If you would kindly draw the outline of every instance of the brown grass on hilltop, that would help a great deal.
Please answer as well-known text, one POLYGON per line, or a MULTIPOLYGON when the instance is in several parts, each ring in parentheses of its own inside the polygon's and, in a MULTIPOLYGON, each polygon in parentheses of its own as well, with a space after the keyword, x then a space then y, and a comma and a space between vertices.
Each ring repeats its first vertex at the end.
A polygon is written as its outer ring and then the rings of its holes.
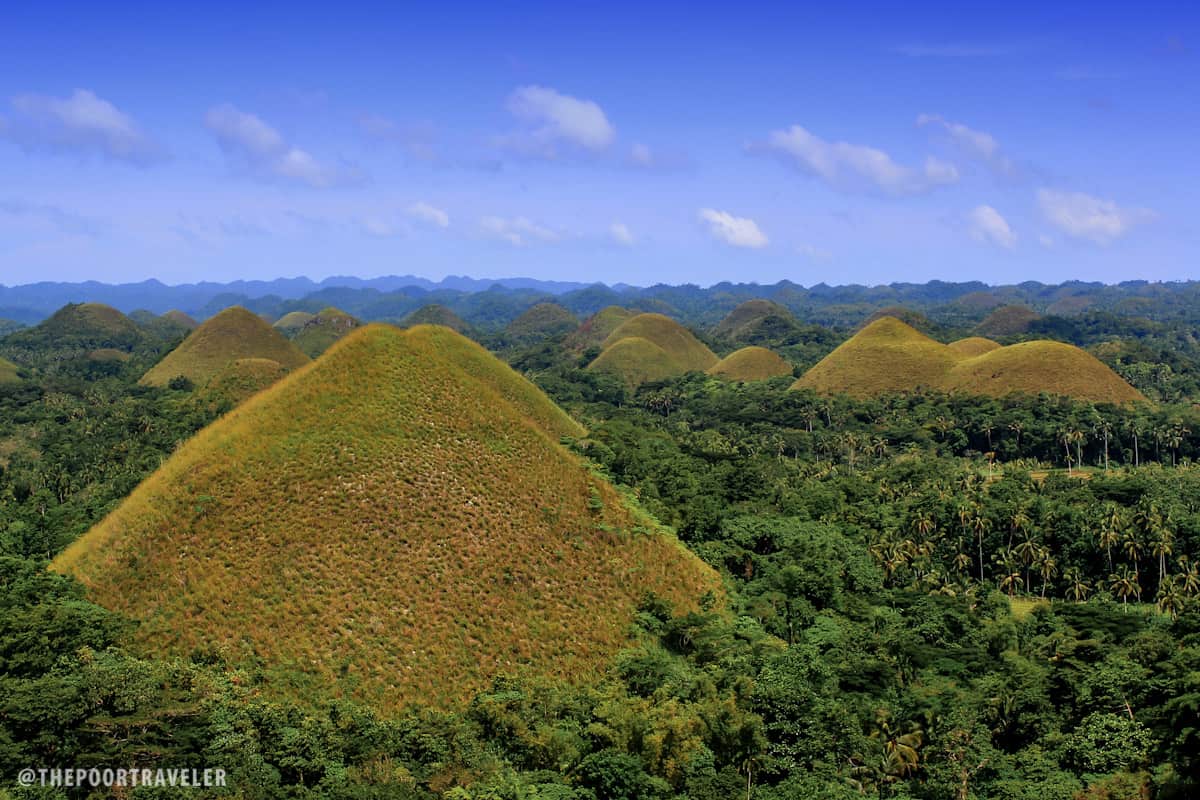
POLYGON ((964 340, 955 346, 938 343, 894 318, 881 318, 840 346, 800 378, 792 388, 809 388, 824 394, 843 393, 859 397, 925 389, 997 396, 1015 393, 1027 394, 1050 393, 1096 402, 1125 403, 1146 400, 1142 395, 1101 362, 1078 347, 1051 341, 1028 342, 1006 347, 993 347, 985 340, 964 340))
POLYGON ((970 337, 951 342, 948 346, 953 350, 961 357, 971 357, 981 355, 1001 347, 999 343, 983 337, 970 337))
POLYGON ((245 358, 233 360, 196 392, 197 401, 218 406, 227 404, 231 406, 236 405, 253 395, 272 385, 288 374, 288 370, 276 361, 264 358, 245 358))
POLYGON ((146 373, 139 381, 142 385, 164 386, 177 376, 184 376, 198 386, 204 385, 234 360, 248 358, 261 358, 273 360, 290 370, 307 363, 310 359, 280 333, 259 317, 243 308, 235 306, 224 310, 204 323, 190 334, 180 345, 146 373))
POLYGON ((630 387, 635 387, 647 382, 659 381, 672 377, 685 374, 687 370, 660 347, 649 340, 639 337, 627 337, 606 348, 586 369, 618 376, 630 387))
POLYGON ((735 381, 753 381, 794 374, 792 365, 774 352, 763 347, 752 346, 742 348, 727 356, 706 371, 711 375, 735 381))
POLYGON ((625 338, 639 337, 655 344, 682 366, 685 371, 703 371, 714 365, 719 359, 706 345, 701 342, 684 326, 664 315, 655 313, 642 313, 624 322, 607 337, 604 343, 605 349, 625 338))
POLYGON ((187 442, 109 516, 55 559, 52 569, 77 576, 98 603, 141 621, 133 636, 141 651, 186 657, 198 647, 217 649, 234 665, 254 660, 264 664, 265 693, 315 703, 346 695, 392 714, 413 700, 458 707, 500 673, 522 671, 577 682, 592 679, 627 645, 636 604, 650 590, 687 609, 706 591, 721 592, 719 578, 670 535, 660 531, 557 441, 580 428, 524 378, 466 338, 445 329, 422 326, 405 331, 372 324, 345 336, 323 356, 242 404, 187 442))

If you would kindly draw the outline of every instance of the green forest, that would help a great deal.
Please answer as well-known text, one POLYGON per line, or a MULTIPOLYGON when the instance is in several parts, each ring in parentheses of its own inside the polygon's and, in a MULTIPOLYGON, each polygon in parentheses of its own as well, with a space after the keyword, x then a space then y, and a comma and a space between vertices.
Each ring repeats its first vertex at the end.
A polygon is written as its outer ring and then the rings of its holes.
MULTIPOLYGON (((1047 338, 1083 347, 1149 399, 1123 405, 1042 394, 975 395, 919 390, 859 397, 788 387, 855 333, 860 306, 793 308, 804 321, 772 318, 737 336, 711 328, 729 308, 723 300, 684 321, 718 356, 750 343, 782 354, 795 374, 754 381, 725 380, 696 370, 636 385, 591 368, 601 344, 574 341, 575 326, 521 333, 485 327, 474 335, 583 426, 560 443, 718 573, 721 587, 681 604, 647 591, 628 624, 628 642, 593 680, 558 680, 523 669, 500 675, 456 709, 414 702, 397 716, 331 693, 286 700, 263 688, 279 680, 269 667, 214 648, 163 658, 130 645, 139 622, 92 603, 83 584, 46 566, 111 511, 192 436, 234 409, 241 398, 204 392, 182 375, 165 386, 141 386, 138 379, 188 335, 157 317, 97 334, 37 325, 0 337, 0 355, 16 364, 13 380, 0 381, 0 770, 10 798, 105 797, 107 791, 17 787, 13 776, 26 766, 160 765, 225 768, 230 786, 187 795, 257 798, 446 798, 450 800, 751 800, 889 798, 916 800, 1193 798, 1200 789, 1200 411, 1200 352, 1194 338, 1194 308, 1173 294, 1142 318, 1103 310, 1068 316, 1047 315, 1020 332, 992 335, 1006 344, 1047 338)), ((941 342, 969 334, 982 315, 951 306, 917 324, 941 342)), ((176 797, 172 789, 141 788, 129 798, 176 797)), ((164 580, 163 592, 182 592, 184 583, 164 580)))

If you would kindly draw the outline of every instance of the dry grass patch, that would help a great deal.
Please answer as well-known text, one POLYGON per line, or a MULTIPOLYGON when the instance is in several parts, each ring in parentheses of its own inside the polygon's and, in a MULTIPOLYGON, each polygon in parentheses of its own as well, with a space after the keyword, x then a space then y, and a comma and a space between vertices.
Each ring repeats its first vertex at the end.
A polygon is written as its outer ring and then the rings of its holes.
POLYGON ((967 358, 981 355, 1000 348, 1000 344, 987 338, 975 336, 962 339, 952 342, 948 346, 961 357, 967 358))
POLYGON ((629 319, 616 328, 606 339, 604 345, 606 349, 623 339, 636 337, 644 339, 656 345, 687 371, 704 371, 718 362, 718 357, 681 324, 661 314, 643 313, 629 319))
POLYGON ((670 377, 686 374, 687 370, 677 361, 655 343, 640 337, 631 337, 622 339, 605 349, 586 369, 617 375, 629 386, 635 387, 643 383, 663 380, 670 377))
POLYGON ((569 348, 581 351, 593 346, 603 346, 604 342, 620 325, 638 315, 638 312, 618 306, 608 306, 585 320, 574 333, 567 337, 565 344, 569 348))

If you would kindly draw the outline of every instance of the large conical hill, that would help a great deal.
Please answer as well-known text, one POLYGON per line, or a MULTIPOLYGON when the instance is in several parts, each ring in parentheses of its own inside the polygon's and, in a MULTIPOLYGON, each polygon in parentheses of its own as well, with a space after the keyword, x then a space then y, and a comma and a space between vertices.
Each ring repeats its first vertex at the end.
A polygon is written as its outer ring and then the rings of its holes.
POLYGON ((449 328, 465 335, 471 335, 471 326, 451 309, 441 304, 433 303, 418 308, 405 317, 402 322, 403 327, 412 327, 420 325, 435 325, 449 328))
POLYGON ((577 329, 581 323, 577 317, 564 307, 556 303, 544 302, 532 306, 512 321, 505 329, 506 336, 514 342, 528 342, 559 338, 577 329))
POLYGON ((634 336, 621 339, 606 349, 587 366, 588 370, 616 375, 632 388, 648 382, 654 382, 685 374, 687 370, 669 354, 656 344, 644 338, 634 336))
POLYGON ((794 384, 794 388, 810 388, 822 394, 846 394, 863 397, 884 393, 909 391, 919 388, 939 388, 946 373, 957 360, 957 355, 945 345, 933 340, 896 318, 884 315, 872 322, 811 368, 794 384))
POLYGON ((744 302, 737 306, 712 329, 714 334, 735 341, 744 341, 750 339, 757 332, 767 327, 786 328, 795 325, 795 318, 787 308, 775 302, 763 299, 753 299, 744 302))
POLYGON ((1082 400, 1120 404, 1142 401, 1146 398, 1103 363, 1082 349, 1065 343, 1050 341, 1032 341, 1007 346, 961 361, 949 371, 945 387, 952 391, 999 396, 1011 393, 1033 394, 1044 393, 1067 396, 1082 400))
POLYGON ((241 307, 234 306, 226 309, 208 320, 195 330, 174 350, 169 353, 143 376, 139 383, 151 386, 166 386, 174 377, 185 377, 198 387, 204 385, 233 361, 248 358, 269 359, 290 370, 306 364, 310 359, 291 342, 260 317, 241 307))
POLYGON ((577 330, 569 335, 564 342, 567 347, 579 351, 595 346, 603 346, 604 342, 615 329, 628 320, 638 315, 638 312, 618 306, 608 306, 597 312, 580 324, 577 330))
POLYGON ((670 535, 659 531, 557 440, 580 429, 523 377, 470 341, 448 329, 422 326, 405 331, 378 323, 353 330, 319 359, 252 397, 188 441, 110 515, 53 561, 53 569, 77 576, 93 600, 140 622, 132 644, 141 651, 185 657, 199 647, 217 650, 233 664, 262 664, 266 693, 317 703, 342 694, 394 714, 413 700, 457 707, 501 673, 523 672, 580 682, 598 675, 628 640, 637 604, 650 591, 686 608, 707 591, 720 592, 718 577, 670 535))
POLYGON ((358 319, 340 309, 329 307, 319 312, 306 322, 293 338, 294 344, 309 357, 315 358, 324 352, 336 341, 362 324, 358 319))
POLYGON ((1040 320, 1040 315, 1024 306, 1006 305, 994 310, 981 322, 975 327, 975 333, 981 336, 990 337, 1001 337, 1019 334, 1027 332, 1035 321, 1040 320))
POLYGON ((708 369, 708 374, 734 381, 750 381, 761 380, 793 374, 793 366, 776 353, 763 347, 749 346, 735 351, 708 369))

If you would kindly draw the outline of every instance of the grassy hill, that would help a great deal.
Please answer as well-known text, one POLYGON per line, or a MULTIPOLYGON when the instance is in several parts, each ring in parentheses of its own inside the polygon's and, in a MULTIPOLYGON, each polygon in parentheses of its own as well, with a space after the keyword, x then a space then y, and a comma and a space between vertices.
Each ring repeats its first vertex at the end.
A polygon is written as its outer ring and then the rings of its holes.
POLYGON ((293 343, 303 352, 311 358, 315 358, 324 352, 336 341, 362 324, 358 319, 336 308, 330 307, 321 311, 310 319, 293 338, 293 343))
POLYGON ((751 299, 740 304, 721 320, 712 330, 712 334, 736 341, 744 341, 753 337, 755 333, 766 327, 776 328, 795 325, 795 318, 786 307, 765 299, 751 299))
POLYGON ((139 382, 143 385, 164 386, 177 376, 187 377, 195 386, 203 386, 234 360, 248 358, 262 358, 272 360, 290 370, 307 363, 310 359, 279 332, 258 316, 243 308, 235 306, 226 309, 208 320, 190 334, 184 341, 144 375, 139 382))
POLYGON ((989 339, 975 336, 977 337, 970 337, 951 342, 948 346, 957 353, 960 357, 971 357, 981 355, 1001 347, 1000 344, 989 339))
POLYGON ((161 315, 162 318, 189 331, 199 327, 199 323, 192 317, 184 312, 179 310, 170 310, 161 315))
POLYGON ((273 323, 273 327, 280 331, 290 339, 300 332, 307 323, 314 319, 316 315, 312 313, 303 311, 293 311, 283 315, 273 323))
POLYGON ((1013 393, 1036 394, 1043 392, 1097 402, 1124 403, 1146 399, 1095 357, 1074 346, 1048 341, 1028 342, 1004 347, 976 338, 945 345, 931 339, 894 318, 881 318, 859 332, 798 379, 792 388, 809 388, 824 394, 843 393, 859 397, 924 389, 997 396, 1013 393))
POLYGON ((602 347, 604 342, 612 332, 623 323, 637 316, 638 312, 617 306, 609 306, 602 309, 583 322, 575 332, 569 335, 565 341, 566 347, 579 351, 595 346, 602 347))
POLYGON ((937 388, 950 368, 957 360, 956 354, 946 346, 933 340, 896 318, 885 315, 872 322, 811 368, 794 384, 794 388, 810 388, 820 393, 831 394, 843 393, 863 397, 884 393, 909 391, 920 387, 937 388))
POLYGON ((901 321, 908 326, 924 333, 932 331, 935 327, 931 320, 921 312, 901 306, 889 306, 876 311, 867 317, 861 329, 865 329, 880 319, 893 318, 901 321))
POLYGON ((793 374, 792 365, 774 352, 763 347, 749 346, 738 350, 722 359, 707 370, 708 374, 736 381, 752 381, 793 374))
POLYGON ((1000 396, 1009 393, 1036 394, 1042 392, 1098 402, 1126 403, 1146 400, 1144 396, 1091 354, 1071 345, 1050 341, 1031 341, 995 349, 981 355, 965 359, 951 369, 946 382, 946 389, 968 393, 1000 396))
POLYGON ((267 694, 318 702, 333 696, 351 696, 390 714, 417 699, 447 706, 459 705, 501 672, 523 672, 580 682, 597 675, 625 645, 637 603, 650 590, 686 608, 705 591, 720 592, 718 577, 671 536, 661 532, 559 442, 559 436, 581 430, 533 385, 476 344, 444 328, 368 325, 341 339, 324 356, 243 403, 187 442, 109 516, 55 559, 52 569, 78 576, 93 600, 142 621, 131 636, 142 651, 187 657, 199 646, 221 652, 233 664, 262 663, 267 694))
POLYGON ((687 370, 659 346, 642 337, 627 337, 606 348, 597 358, 588 365, 587 369, 615 375, 621 378, 628 386, 635 387, 643 383, 663 380, 667 378, 684 374, 687 370))
POLYGON ((714 365, 719 359, 706 345, 701 342, 685 327, 666 316, 655 313, 643 313, 633 317, 619 325, 605 340, 603 347, 607 348, 625 338, 642 338, 657 345, 686 371, 703 371, 714 365))
POLYGON ((435 325, 449 328, 465 335, 471 335, 471 326, 454 312, 450 309, 443 305, 434 303, 418 308, 402 320, 403 327, 413 327, 419 325, 435 325))
POLYGON ((538 303, 527 310, 511 322, 505 329, 506 336, 511 340, 517 342, 528 342, 560 337, 577 329, 580 324, 578 318, 567 309, 555 303, 538 303))
POLYGON ((278 362, 267 358, 239 358, 229 363, 212 377, 196 394, 197 401, 218 406, 235 406, 247 398, 272 385, 290 372, 278 362))
POLYGON ((82 365, 94 364, 104 360, 104 355, 115 351, 127 356, 148 345, 150 338, 132 319, 111 306, 95 303, 67 304, 35 327, 18 330, 0 340, 0 355, 20 365, 36 367, 44 370, 77 369, 82 365), (92 358, 94 353, 100 353, 100 360, 92 358))
POLYGON ((1001 337, 1015 335, 1027 332, 1034 321, 1041 319, 1039 314, 1023 306, 1008 305, 995 310, 976 326, 975 331, 978 335, 988 337, 1001 337))

